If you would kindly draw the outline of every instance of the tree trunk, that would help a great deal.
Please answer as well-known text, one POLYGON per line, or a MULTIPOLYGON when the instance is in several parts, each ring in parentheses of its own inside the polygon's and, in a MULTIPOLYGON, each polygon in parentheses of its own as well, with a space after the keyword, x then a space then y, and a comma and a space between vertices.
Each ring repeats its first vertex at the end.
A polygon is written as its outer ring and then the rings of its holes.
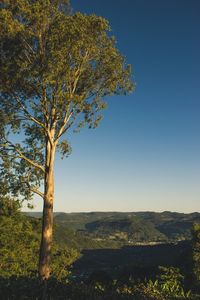
POLYGON ((49 143, 47 143, 46 150, 46 168, 45 173, 46 171, 45 178, 44 195, 43 214, 42 231, 42 235, 40 247, 39 266, 39 275, 42 280, 46 280, 49 278, 50 274, 50 258, 52 241, 53 227, 53 213, 54 191, 54 160, 55 150, 50 147, 49 143))

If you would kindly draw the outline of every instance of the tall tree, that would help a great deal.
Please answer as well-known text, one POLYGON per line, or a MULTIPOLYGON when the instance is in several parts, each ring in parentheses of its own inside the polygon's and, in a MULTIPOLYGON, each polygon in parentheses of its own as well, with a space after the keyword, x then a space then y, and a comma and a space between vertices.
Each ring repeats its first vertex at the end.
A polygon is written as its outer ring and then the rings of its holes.
POLYGON ((54 162, 56 150, 64 157, 70 153, 70 146, 64 136, 71 128, 78 130, 85 125, 95 129, 102 117, 99 113, 106 105, 103 99, 107 96, 125 94, 133 89, 130 66, 125 64, 125 60, 116 47, 115 39, 111 36, 108 21, 95 15, 72 14, 67 0, 6 0, 1 4, 0 21, 0 49, 1 53, 0 80, 0 128, 1 180, 9 187, 9 192, 24 199, 31 199, 34 193, 40 195, 44 200, 42 234, 39 263, 39 274, 42 279, 48 279, 50 275, 50 253, 52 241, 53 210, 54 194, 54 162))

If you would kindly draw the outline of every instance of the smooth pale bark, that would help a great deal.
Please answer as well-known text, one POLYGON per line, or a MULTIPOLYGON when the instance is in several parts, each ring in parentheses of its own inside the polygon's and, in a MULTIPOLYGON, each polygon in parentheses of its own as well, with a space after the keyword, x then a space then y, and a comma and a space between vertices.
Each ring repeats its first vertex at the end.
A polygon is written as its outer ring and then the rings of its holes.
POLYGON ((46 146, 46 159, 45 176, 44 197, 43 214, 42 231, 42 235, 40 247, 39 268, 39 275, 42 280, 47 280, 50 276, 50 261, 52 241, 53 231, 53 213, 54 191, 54 163, 55 151, 55 147, 51 145, 49 141, 47 141, 46 146))

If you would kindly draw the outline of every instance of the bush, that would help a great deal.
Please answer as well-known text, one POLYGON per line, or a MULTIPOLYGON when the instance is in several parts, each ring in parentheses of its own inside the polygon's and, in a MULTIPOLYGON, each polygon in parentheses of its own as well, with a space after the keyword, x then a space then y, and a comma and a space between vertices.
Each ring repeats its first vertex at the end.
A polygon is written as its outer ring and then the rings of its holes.
POLYGON ((193 234, 193 241, 192 252, 193 266, 193 270, 194 280, 197 286, 200 287, 200 224, 197 224, 197 223, 193 225, 192 236, 193 234))
MULTIPOLYGON (((19 210, 9 211, 11 210, 6 209, 4 204, 4 209, 1 210, 0 221, 0 229, 1 227, 0 236, 0 277, 4 278, 15 277, 24 277, 31 278, 37 275, 38 260, 39 256, 40 237, 41 227, 40 220, 24 216, 19 210)), ((70 266, 78 256, 78 252, 75 250, 54 243, 52 249, 52 260, 51 264, 52 274, 59 281, 66 278, 69 274, 70 270, 70 266)))

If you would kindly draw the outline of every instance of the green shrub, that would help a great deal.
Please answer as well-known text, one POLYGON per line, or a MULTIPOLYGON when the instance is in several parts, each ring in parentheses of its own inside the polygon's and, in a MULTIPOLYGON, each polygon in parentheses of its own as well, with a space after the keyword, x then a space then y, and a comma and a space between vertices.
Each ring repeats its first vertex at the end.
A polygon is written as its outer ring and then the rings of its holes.
POLYGON ((197 224, 197 223, 193 225, 192 236, 193 234, 193 240, 192 253, 193 265, 193 269, 194 279, 197 285, 200 286, 200 224, 197 224))
MULTIPOLYGON (((25 216, 17 210, 12 213, 7 213, 6 209, 4 209, 4 213, 0 215, 0 277, 6 278, 15 276, 16 277, 31 277, 36 276, 38 263, 40 240, 40 235, 41 225, 39 220, 25 216)), ((70 271, 70 266, 78 256, 78 251, 54 243, 52 249, 52 260, 51 264, 52 274, 59 281, 66 278, 70 271)))

